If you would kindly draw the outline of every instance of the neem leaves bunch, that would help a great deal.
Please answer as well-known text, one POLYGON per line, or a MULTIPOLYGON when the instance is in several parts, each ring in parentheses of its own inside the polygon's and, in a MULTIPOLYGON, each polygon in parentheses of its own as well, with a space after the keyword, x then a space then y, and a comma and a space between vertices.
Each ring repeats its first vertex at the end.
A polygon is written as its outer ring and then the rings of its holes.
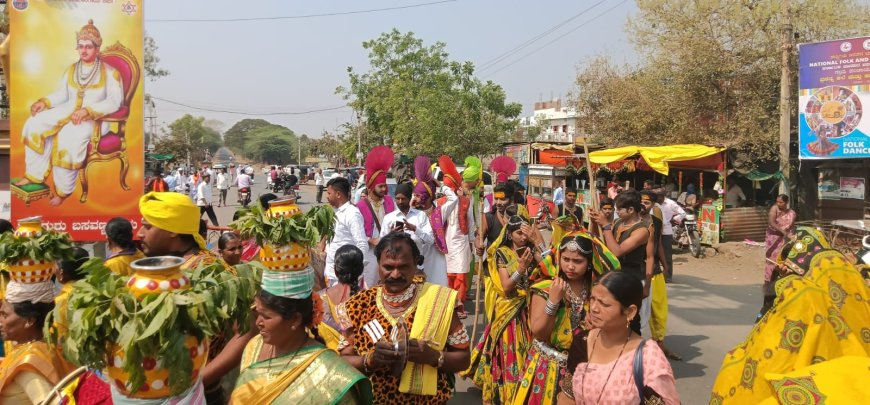
POLYGON ((122 370, 129 374, 129 385, 134 393, 145 383, 145 377, 142 362, 145 357, 157 358, 168 368, 171 395, 178 395, 190 387, 193 365, 188 351, 184 346, 186 336, 191 335, 202 341, 219 334, 229 325, 235 324, 240 333, 247 333, 251 323, 251 307, 258 288, 259 264, 244 264, 235 267, 237 275, 227 272, 221 264, 203 265, 185 274, 191 279, 192 288, 144 295, 139 302, 126 285, 129 278, 112 273, 99 259, 92 259, 81 267, 87 274, 86 278, 76 282, 68 302, 67 319, 68 333, 61 337, 50 327, 56 311, 46 323, 46 334, 50 341, 62 345, 65 358, 78 365, 104 370, 113 357, 112 350, 119 346, 125 353, 122 370))

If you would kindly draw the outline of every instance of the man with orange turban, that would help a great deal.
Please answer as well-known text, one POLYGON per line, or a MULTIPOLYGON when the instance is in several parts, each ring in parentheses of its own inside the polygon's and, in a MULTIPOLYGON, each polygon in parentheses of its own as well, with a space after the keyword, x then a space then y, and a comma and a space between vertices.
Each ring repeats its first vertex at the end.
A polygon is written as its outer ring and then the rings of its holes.
MULTIPOLYGON (((458 171, 454 163, 449 156, 444 155, 439 158, 439 166, 443 174, 443 185, 459 197, 455 207, 446 219, 445 239, 447 247, 446 260, 449 286, 458 292, 459 305, 458 312, 460 318, 468 317, 464 307, 468 286, 468 274, 471 268, 472 252, 476 229, 473 200, 466 193, 463 187, 463 178, 458 171)), ((443 197, 438 200, 438 205, 442 206, 447 204, 448 197, 443 197)))

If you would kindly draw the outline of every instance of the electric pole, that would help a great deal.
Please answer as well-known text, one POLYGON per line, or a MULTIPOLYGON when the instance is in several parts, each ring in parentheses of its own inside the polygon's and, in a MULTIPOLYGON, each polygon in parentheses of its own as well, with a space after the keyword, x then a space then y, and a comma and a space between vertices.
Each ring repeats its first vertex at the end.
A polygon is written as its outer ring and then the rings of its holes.
POLYGON ((790 140, 791 88, 790 55, 793 47, 792 40, 792 32, 793 28, 791 22, 790 0, 782 0, 783 16, 783 20, 781 38, 781 51, 782 55, 781 68, 780 119, 779 147, 780 157, 780 170, 783 176, 783 180, 780 184, 780 194, 790 195, 788 187, 788 183, 790 179, 790 140))

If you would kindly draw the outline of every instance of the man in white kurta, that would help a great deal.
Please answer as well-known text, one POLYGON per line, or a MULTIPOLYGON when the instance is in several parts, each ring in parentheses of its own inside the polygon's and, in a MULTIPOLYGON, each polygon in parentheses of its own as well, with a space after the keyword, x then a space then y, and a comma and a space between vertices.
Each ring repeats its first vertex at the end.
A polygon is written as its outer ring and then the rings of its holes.
MULTIPOLYGON (((447 222, 457 204, 458 198, 456 194, 449 188, 445 190, 445 198, 440 205, 435 205, 433 201, 434 193, 429 193, 427 196, 422 193, 420 188, 415 187, 414 194, 414 204, 416 208, 424 212, 429 212, 430 224, 436 239, 438 238, 437 231, 433 222, 433 210, 439 210, 443 223, 447 222)), ((437 240, 426 248, 421 250, 424 260, 423 266, 428 282, 448 287, 449 283, 447 275, 447 264, 446 255, 435 245, 439 243, 437 240)))
MULTIPOLYGON (((445 233, 445 238, 447 247, 446 260, 446 266, 448 278, 451 287, 459 292, 460 316, 467 316, 464 306, 468 287, 467 275, 470 271, 472 256, 472 246, 476 229, 473 200, 469 197, 464 195, 464 190, 458 189, 462 195, 458 197, 455 207, 448 217, 445 233), (460 221, 460 216, 464 217, 464 221, 466 225, 464 231, 460 221)), ((448 188, 446 194, 454 192, 448 188)))
POLYGON ((403 232, 409 234, 417 246, 421 253, 429 250, 434 242, 434 234, 428 219, 426 213, 411 207, 412 189, 409 184, 404 183, 397 186, 394 199, 397 209, 385 215, 383 219, 382 228, 379 235, 382 238, 391 232, 403 232))
POLYGON ((90 20, 77 35, 80 60, 68 67, 65 71, 56 90, 31 106, 31 116, 24 124, 22 137, 25 148, 25 179, 15 184, 44 183, 50 173, 54 184, 54 196, 51 201, 51 205, 58 205, 74 191, 79 173, 84 164, 91 136, 101 136, 109 131, 109 123, 97 123, 99 118, 117 111, 123 103, 124 95, 119 72, 101 61, 98 52, 103 39, 90 20))

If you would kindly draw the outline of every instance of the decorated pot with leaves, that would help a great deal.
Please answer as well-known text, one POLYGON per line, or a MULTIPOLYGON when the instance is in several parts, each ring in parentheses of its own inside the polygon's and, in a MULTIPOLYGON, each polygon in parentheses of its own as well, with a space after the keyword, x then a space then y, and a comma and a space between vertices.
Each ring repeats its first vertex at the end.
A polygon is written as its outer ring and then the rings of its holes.
POLYGON ((272 271, 281 272, 285 272, 302 270, 308 267, 310 263, 310 256, 308 248, 298 243, 291 243, 281 246, 274 246, 270 244, 265 244, 260 250, 260 262, 267 268, 272 271))
POLYGON ((296 198, 292 197, 286 197, 278 199, 269 202, 268 214, 273 217, 279 216, 284 217, 292 217, 301 214, 301 210, 296 203, 296 198))
MULTIPOLYGON (((147 399, 158 399, 172 396, 169 369, 165 367, 167 361, 157 358, 152 354, 143 354, 140 364, 145 378, 143 383, 134 391, 131 385, 130 374, 124 371, 123 367, 126 354, 120 346, 114 345, 112 351, 112 356, 107 368, 110 381, 121 393, 130 398, 147 399)), ((189 335, 184 338, 184 346, 192 364, 191 381, 196 381, 208 359, 208 341, 202 341, 189 335)), ((170 368, 175 365, 169 364, 170 368)))
POLYGON ((50 280, 59 261, 71 258, 73 243, 68 234, 45 230, 41 225, 41 217, 37 216, 19 220, 19 226, 14 233, 7 233, 0 235, 0 258, 7 264, 11 280, 26 284, 44 282, 50 280))
POLYGON ((33 238, 42 235, 45 230, 42 226, 42 216, 34 216, 32 217, 24 218, 18 221, 19 227, 15 230, 14 235, 17 237, 33 238))
POLYGON ((130 266, 133 271, 127 283, 128 288, 136 298, 140 298, 145 294, 188 289, 190 288, 190 279, 181 271, 181 266, 184 262, 183 258, 168 256, 160 256, 141 259, 131 263, 130 266))

